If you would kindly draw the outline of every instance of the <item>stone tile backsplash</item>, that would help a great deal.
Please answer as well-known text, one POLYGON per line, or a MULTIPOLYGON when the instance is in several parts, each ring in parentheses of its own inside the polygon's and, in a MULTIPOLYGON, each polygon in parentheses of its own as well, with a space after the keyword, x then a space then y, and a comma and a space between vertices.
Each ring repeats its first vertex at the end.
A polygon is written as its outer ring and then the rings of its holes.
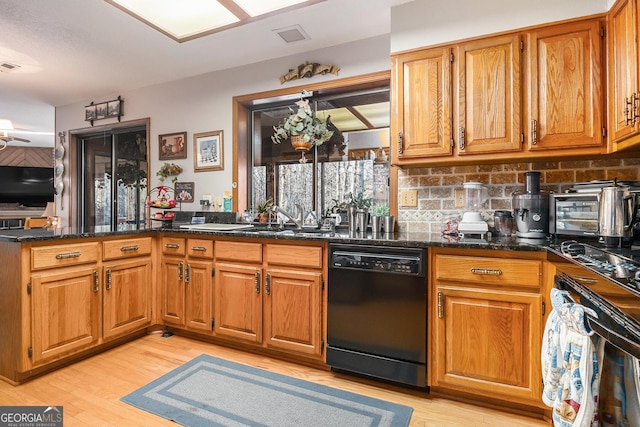
POLYGON ((640 156, 631 153, 630 158, 622 159, 599 158, 561 161, 512 163, 507 164, 475 165, 398 169, 398 191, 410 189, 418 192, 418 208, 398 207, 398 226, 401 231, 440 233, 443 219, 452 216, 461 216, 464 209, 455 207, 454 196, 456 189, 462 189, 464 182, 477 181, 484 183, 488 188, 489 200, 482 214, 491 227, 493 223, 493 211, 498 210, 512 210, 511 201, 512 192, 524 190, 524 172, 533 171, 541 171, 540 188, 554 192, 564 192, 575 183, 596 180, 613 180, 640 181, 640 156))

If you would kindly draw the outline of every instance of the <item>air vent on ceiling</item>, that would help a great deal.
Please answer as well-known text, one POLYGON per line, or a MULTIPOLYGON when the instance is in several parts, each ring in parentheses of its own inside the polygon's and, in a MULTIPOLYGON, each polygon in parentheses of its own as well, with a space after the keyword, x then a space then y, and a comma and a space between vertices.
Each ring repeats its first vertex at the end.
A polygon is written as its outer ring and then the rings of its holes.
POLYGON ((18 65, 6 62, 0 62, 0 72, 10 72, 15 71, 21 67, 18 65))
POLYGON ((287 43, 291 43, 310 39, 310 38, 300 26, 301 25, 296 25, 288 27, 272 30, 277 34, 287 43))

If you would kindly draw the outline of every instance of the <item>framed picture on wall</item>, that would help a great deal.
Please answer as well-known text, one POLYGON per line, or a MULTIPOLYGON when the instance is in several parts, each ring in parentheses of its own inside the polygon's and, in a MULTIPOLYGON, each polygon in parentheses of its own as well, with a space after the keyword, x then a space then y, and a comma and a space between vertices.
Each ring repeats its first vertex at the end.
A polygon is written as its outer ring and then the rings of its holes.
POLYGON ((182 159, 187 158, 187 132, 178 132, 175 133, 159 135, 159 160, 163 160, 182 159))
POLYGON ((221 130, 194 134, 194 169, 196 172, 203 171, 223 170, 223 131, 221 130))
POLYGON ((176 201, 180 201, 182 203, 193 203, 195 199, 194 184, 193 182, 176 182, 174 188, 176 201))

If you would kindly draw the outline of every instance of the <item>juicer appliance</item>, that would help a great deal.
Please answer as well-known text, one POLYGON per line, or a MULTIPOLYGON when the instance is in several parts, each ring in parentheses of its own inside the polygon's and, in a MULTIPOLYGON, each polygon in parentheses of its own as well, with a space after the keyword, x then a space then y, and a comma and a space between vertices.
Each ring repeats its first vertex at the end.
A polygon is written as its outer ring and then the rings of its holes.
POLYGON ((482 238, 488 231, 488 224, 483 219, 480 212, 480 208, 488 199, 488 191, 486 186, 479 182, 465 182, 463 186, 465 198, 465 211, 458 225, 458 234, 462 237, 469 235, 480 235, 482 238))
POLYGON ((544 190, 540 190, 540 172, 525 172, 525 186, 523 192, 519 191, 514 192, 512 196, 512 206, 516 223, 516 237, 530 239, 545 239, 549 233, 549 201, 550 193, 544 190))

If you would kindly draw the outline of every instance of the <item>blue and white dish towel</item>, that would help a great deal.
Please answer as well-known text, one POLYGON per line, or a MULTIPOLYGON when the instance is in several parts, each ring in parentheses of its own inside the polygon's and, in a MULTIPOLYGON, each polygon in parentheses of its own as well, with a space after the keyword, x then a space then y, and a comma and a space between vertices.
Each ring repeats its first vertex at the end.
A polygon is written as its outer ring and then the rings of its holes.
POLYGON ((605 341, 591 331, 585 322, 585 314, 597 318, 594 311, 575 302, 567 291, 552 288, 551 297, 553 309, 549 316, 544 330, 541 359, 542 363, 543 388, 542 401, 552 409, 552 416, 555 427, 596 427, 598 423, 597 407, 600 373, 599 360, 601 360, 605 341))

